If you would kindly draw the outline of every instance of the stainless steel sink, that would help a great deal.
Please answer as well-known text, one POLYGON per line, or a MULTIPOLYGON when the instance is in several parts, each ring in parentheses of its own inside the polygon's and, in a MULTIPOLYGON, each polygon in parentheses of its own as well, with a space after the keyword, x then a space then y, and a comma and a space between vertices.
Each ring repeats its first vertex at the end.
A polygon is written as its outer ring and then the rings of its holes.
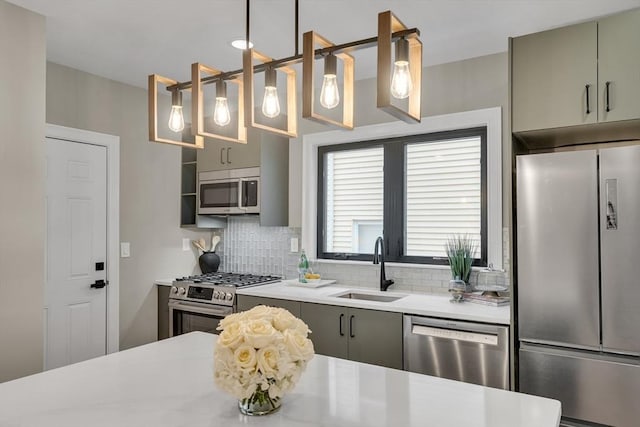
POLYGON ((360 300, 374 301, 381 302, 392 302, 401 299, 406 295, 389 295, 373 294, 354 292, 350 291, 342 294, 336 295, 336 297, 349 299, 360 300))

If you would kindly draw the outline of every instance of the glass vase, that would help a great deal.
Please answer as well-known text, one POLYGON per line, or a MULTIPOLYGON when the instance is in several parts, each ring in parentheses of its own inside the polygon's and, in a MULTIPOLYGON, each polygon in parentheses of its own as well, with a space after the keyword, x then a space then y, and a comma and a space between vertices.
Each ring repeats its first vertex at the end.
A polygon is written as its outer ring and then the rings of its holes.
POLYGON ((456 278, 449 281, 449 291, 452 297, 450 301, 455 303, 462 302, 464 294, 467 290, 467 284, 462 279, 461 281, 457 275, 456 278))
POLYGON ((251 397, 239 401, 238 404, 239 409, 242 414, 252 416, 256 416, 267 415, 276 411, 281 407, 281 398, 270 398, 268 392, 264 390, 257 390, 251 397))

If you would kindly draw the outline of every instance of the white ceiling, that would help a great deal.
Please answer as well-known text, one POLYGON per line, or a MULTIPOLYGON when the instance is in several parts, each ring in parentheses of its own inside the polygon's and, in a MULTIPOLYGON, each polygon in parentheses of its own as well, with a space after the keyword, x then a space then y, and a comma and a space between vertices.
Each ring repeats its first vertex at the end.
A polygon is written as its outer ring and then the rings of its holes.
MULTIPOLYGON (((229 45, 231 40, 245 37, 245 0, 7 0, 12 3, 47 16, 47 57, 50 61, 140 87, 146 87, 147 75, 156 73, 182 81, 190 80, 190 63, 199 62, 224 70, 241 69, 241 53, 229 45)), ((409 27, 420 28, 423 45, 423 65, 439 64, 508 50, 507 38, 587 20, 596 17, 640 6, 639 0, 300 0, 300 32, 315 31, 337 44, 375 36, 377 29, 377 13, 390 9, 409 27)), ((257 50, 276 59, 294 54, 294 0, 251 0, 251 38, 257 50)), ((375 48, 356 53, 356 78, 370 77, 375 74, 375 48)))

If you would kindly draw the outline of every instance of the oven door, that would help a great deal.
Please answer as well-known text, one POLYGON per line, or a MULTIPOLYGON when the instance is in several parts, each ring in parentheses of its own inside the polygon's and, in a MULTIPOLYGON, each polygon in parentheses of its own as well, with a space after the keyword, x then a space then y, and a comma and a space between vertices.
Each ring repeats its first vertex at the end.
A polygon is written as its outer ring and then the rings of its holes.
POLYGON ((169 300, 168 306, 169 310, 169 337, 195 331, 199 331, 218 334, 217 328, 220 320, 233 312, 232 307, 185 301, 169 300))
POLYGON ((218 214, 241 213, 245 213, 245 210, 239 208, 241 197, 241 193, 242 189, 240 180, 236 179, 231 180, 209 181, 201 181, 199 185, 199 190, 198 194, 199 198, 198 210, 198 214, 218 214))

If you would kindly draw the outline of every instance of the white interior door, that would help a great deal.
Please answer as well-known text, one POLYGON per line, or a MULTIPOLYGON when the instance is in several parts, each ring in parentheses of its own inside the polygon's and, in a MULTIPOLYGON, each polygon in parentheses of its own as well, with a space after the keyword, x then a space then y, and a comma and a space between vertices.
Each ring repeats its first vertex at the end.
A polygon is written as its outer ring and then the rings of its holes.
POLYGON ((106 354, 106 290, 99 281, 106 281, 107 189, 107 154, 106 147, 46 138, 47 164, 47 192, 47 248, 44 319, 45 323, 45 369, 51 369, 106 354))

